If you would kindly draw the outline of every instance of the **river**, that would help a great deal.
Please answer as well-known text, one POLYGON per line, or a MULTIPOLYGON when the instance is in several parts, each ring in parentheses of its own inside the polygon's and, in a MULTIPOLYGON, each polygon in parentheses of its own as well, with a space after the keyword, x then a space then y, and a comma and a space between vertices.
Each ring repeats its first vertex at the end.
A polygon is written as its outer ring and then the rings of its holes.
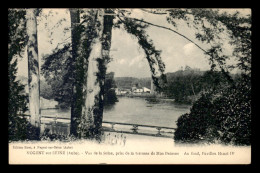
MULTIPOLYGON (((103 119, 105 121, 128 123, 148 125, 161 126, 176 128, 176 122, 178 118, 181 115, 190 111, 190 105, 180 104, 175 104, 174 102, 166 101, 161 101, 154 103, 148 101, 143 98, 133 97, 135 98, 123 97, 118 97, 119 102, 116 102, 115 105, 105 106, 104 110, 103 119)), ((64 110, 50 109, 48 110, 42 110, 41 113, 42 116, 56 116, 61 117, 65 117, 70 118, 70 110, 64 110)))

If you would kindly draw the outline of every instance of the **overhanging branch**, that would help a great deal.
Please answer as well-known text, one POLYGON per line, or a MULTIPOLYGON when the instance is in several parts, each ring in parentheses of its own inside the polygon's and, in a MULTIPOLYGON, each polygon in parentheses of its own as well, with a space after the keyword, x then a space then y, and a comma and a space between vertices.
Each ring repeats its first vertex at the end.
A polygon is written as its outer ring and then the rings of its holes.
MULTIPOLYGON (((173 32, 184 38, 192 43, 196 46, 206 54, 213 58, 214 60, 214 54, 212 53, 210 53, 202 48, 197 44, 193 41, 184 35, 170 28, 158 25, 148 22, 138 19, 125 16, 122 12, 122 16, 121 17, 127 18, 137 21, 148 24, 149 25, 161 28, 172 31, 173 32)), ((229 71, 226 69, 224 69, 224 68, 217 59, 217 62, 220 68, 225 71, 229 71)), ((119 17, 121 16, 117 14, 116 16, 118 17, 121 22, 126 23, 119 17)))
MULTIPOLYGON (((134 18, 128 17, 127 18, 124 14, 123 16, 121 16, 122 17, 131 19, 137 21, 148 24, 149 25, 165 29, 173 32, 184 38, 192 43, 200 49, 207 54, 208 54, 208 52, 202 48, 196 43, 184 35, 178 32, 177 31, 170 28, 155 24, 142 20, 134 18)), ((119 15, 115 15, 121 20, 119 21, 124 22, 120 17, 120 16, 119 15)))
POLYGON ((168 30, 169 30, 175 33, 184 38, 192 43, 204 52, 207 53, 207 51, 200 47, 200 46, 190 39, 182 34, 178 32, 177 31, 170 28, 158 25, 148 22, 138 19, 133 18, 133 20, 134 20, 148 24, 154 26, 168 30))

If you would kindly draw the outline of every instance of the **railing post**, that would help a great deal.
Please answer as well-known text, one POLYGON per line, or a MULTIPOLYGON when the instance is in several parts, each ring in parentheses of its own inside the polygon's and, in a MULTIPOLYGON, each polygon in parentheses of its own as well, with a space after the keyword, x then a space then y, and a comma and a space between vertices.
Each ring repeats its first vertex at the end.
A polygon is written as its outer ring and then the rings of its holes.
POLYGON ((111 127, 114 131, 114 127, 115 123, 111 123, 111 127))
POLYGON ((156 128, 158 131, 157 135, 160 136, 162 134, 160 133, 161 127, 158 127, 156 128))
POLYGON ((41 136, 44 132, 45 128, 45 124, 43 124, 41 118, 42 118, 41 113, 41 107, 40 109, 40 113, 39 117, 40 115, 39 120, 40 134, 41 136))
POLYGON ((139 133, 137 132, 138 128, 138 125, 133 125, 133 128, 130 130, 133 130, 133 133, 139 133))
POLYGON ((67 134, 70 135, 70 130, 71 126, 69 122, 67 130, 67 134))

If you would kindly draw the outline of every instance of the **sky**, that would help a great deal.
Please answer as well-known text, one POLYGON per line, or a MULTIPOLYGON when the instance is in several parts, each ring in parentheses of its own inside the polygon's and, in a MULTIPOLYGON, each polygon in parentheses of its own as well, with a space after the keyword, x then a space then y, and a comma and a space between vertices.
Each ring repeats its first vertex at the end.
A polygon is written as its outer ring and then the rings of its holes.
MULTIPOLYGON (((208 70, 209 68, 208 57, 203 54, 203 52, 192 43, 180 36, 170 31, 157 27, 151 26, 147 28, 147 34, 149 35, 149 39, 152 39, 156 48, 162 51, 161 55, 162 59, 166 66, 165 72, 174 72, 178 70, 182 67, 189 66, 193 68, 198 68, 201 70, 208 70)), ((124 30, 120 29, 113 29, 112 31, 111 50, 110 55, 113 61, 108 64, 108 72, 115 71, 115 77, 136 77, 140 78, 147 77, 151 77, 151 73, 144 52, 138 44, 137 39, 130 35, 124 30)), ((38 18, 38 26, 37 30, 38 34, 38 38, 39 58, 42 59, 42 56, 46 54, 50 54, 55 47, 59 44, 60 49, 62 47, 61 43, 70 41, 70 30, 64 33, 64 29, 70 27, 70 18, 68 10, 64 9, 43 9, 43 17, 38 18), (56 27, 58 22, 65 17, 66 21, 61 21, 60 25, 56 27), (45 18, 44 16, 49 16, 45 18)), ((156 15, 141 11, 140 9, 132 9, 132 13, 131 16, 139 19, 143 18, 145 21, 174 29, 194 41, 203 48, 207 48, 208 45, 203 44, 196 40, 194 34, 194 30, 189 28, 183 22, 177 22, 179 28, 175 28, 166 21, 166 15, 156 15)), ((23 58, 18 61, 18 75, 27 76, 28 72, 27 58, 23 58)), ((231 54, 231 48, 227 43, 225 47, 228 55, 231 54)), ((246 14, 250 13, 250 10, 246 9, 239 10, 242 14, 246 14)), ((237 62, 232 58, 229 63, 231 64, 237 62)), ((235 10, 224 9, 232 12, 235 10)), ((223 42, 226 42, 225 37, 223 42)), ((24 57, 28 56, 25 53, 24 57)), ((41 67, 42 62, 41 60, 40 65, 41 67)))

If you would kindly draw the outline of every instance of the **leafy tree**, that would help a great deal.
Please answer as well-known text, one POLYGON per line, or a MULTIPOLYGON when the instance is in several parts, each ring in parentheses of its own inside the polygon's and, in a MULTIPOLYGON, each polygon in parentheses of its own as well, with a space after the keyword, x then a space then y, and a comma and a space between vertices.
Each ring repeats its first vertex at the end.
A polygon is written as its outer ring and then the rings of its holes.
POLYGON ((172 10, 167 10, 169 15, 167 18, 168 22, 174 24, 172 25, 177 26, 175 19, 181 19, 186 21, 187 25, 196 29, 196 38, 202 42, 207 43, 212 45, 207 51, 203 49, 197 45, 201 50, 208 54, 212 69, 214 69, 218 66, 223 73, 230 79, 228 76, 228 70, 236 67, 240 69, 245 73, 251 75, 251 15, 246 16, 242 16, 239 12, 233 14, 229 14, 226 12, 222 13, 216 9, 176 9, 172 10), (224 46, 222 42, 220 35, 226 33, 229 39, 229 44, 234 46, 233 56, 235 56, 239 62, 235 65, 227 66, 225 62, 229 57, 223 53, 224 46))
MULTIPOLYGON (((218 14, 217 11, 209 10, 211 11, 202 11, 190 10, 191 13, 198 17, 198 21, 204 18, 216 28, 213 29, 203 28, 204 34, 198 34, 196 38, 209 42, 213 41, 220 31, 214 33, 214 30, 219 29, 218 24, 220 23, 226 27, 231 41, 229 43, 235 46, 233 53, 233 55, 237 57, 239 63, 234 66, 241 70, 241 76, 235 79, 231 79, 225 68, 225 61, 227 58, 225 55, 219 56, 222 50, 221 45, 210 48, 209 52, 216 57, 217 62, 220 67, 222 72, 229 81, 223 85, 211 86, 206 92, 207 100, 203 97, 205 101, 200 100, 197 101, 193 106, 190 113, 183 115, 179 118, 177 123, 178 127, 175 133, 175 141, 186 142, 193 139, 194 133, 201 138, 196 137, 195 140, 211 139, 207 136, 211 136, 215 140, 219 140, 225 143, 240 145, 251 145, 251 16, 241 17, 240 18, 239 13, 231 14, 223 13, 225 14, 218 14), (196 121, 192 121, 194 116, 199 117, 201 122, 208 122, 209 119, 211 123, 202 125, 203 133, 199 130, 194 132, 193 127, 197 127, 196 121), (202 113, 196 111, 199 109, 204 112, 209 113, 204 117, 202 113), (205 106, 205 102, 212 103, 205 106), (184 136, 180 135, 183 133, 187 135, 184 136)), ((214 78, 217 83, 222 80, 217 74, 214 78)), ((215 63, 212 63, 212 70, 216 67, 215 63)))
POLYGON ((53 98, 57 101, 62 108, 70 107, 72 103, 72 98, 73 84, 74 80, 72 77, 74 73, 70 73, 71 69, 74 64, 71 64, 71 56, 70 45, 66 46, 62 49, 56 52, 49 56, 47 55, 43 58, 45 59, 44 63, 41 68, 45 79, 47 83, 51 88, 52 90, 48 92, 53 94, 53 98))
POLYGON ((8 9, 8 31, 9 29, 8 36, 8 82, 9 86, 8 91, 8 113, 9 127, 8 125, 9 140, 17 140, 25 138, 17 133, 24 129, 20 123, 23 120, 18 116, 23 114, 27 110, 26 103, 26 96, 21 94, 24 89, 24 87, 20 82, 16 80, 17 70, 17 58, 16 56, 22 52, 22 48, 25 46, 24 39, 23 35, 25 32, 24 26, 22 26, 24 18, 25 12, 12 9, 8 9))
POLYGON ((28 109, 27 106, 27 97, 24 93, 24 86, 16 79, 17 71, 17 61, 19 57, 22 57, 23 50, 26 44, 26 38, 23 36, 26 35, 25 10, 12 9, 8 9, 8 87, 8 123, 9 121, 8 127, 9 141, 18 140, 33 139, 37 139, 39 133, 38 129, 36 129, 27 122, 25 118, 21 118, 28 109))

